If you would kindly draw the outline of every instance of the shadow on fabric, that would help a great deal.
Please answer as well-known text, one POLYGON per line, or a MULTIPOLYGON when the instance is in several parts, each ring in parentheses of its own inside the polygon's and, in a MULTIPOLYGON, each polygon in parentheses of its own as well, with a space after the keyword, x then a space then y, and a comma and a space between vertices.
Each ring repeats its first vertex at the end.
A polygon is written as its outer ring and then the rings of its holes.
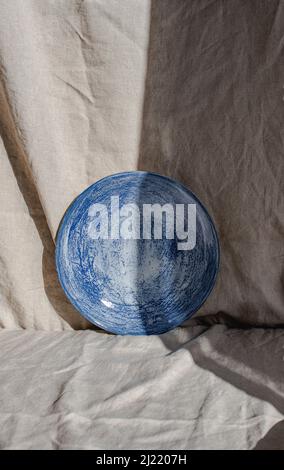
POLYGON ((272 385, 281 383, 279 365, 282 359, 281 332, 282 324, 268 301, 262 284, 266 274, 262 271, 261 285, 246 274, 247 257, 258 262, 259 247, 245 242, 242 246, 235 241, 255 238, 251 231, 251 224, 259 224, 254 213, 254 203, 244 211, 244 198, 240 193, 239 182, 244 186, 259 183, 257 169, 261 164, 257 151, 265 153, 264 163, 272 168, 280 157, 278 152, 270 150, 260 137, 265 131, 262 109, 265 103, 266 112, 278 119, 280 111, 277 94, 269 102, 264 90, 278 71, 267 64, 271 43, 278 31, 279 2, 215 2, 204 0, 193 3, 177 0, 157 0, 152 2, 149 49, 138 169, 162 174, 178 180, 195 192, 214 217, 221 244, 221 265, 217 283, 201 314, 187 323, 205 325, 204 334, 185 344, 180 344, 169 334, 159 336, 172 355, 181 348, 188 350, 196 364, 251 395, 270 403, 284 413, 284 394, 272 385), (252 326, 261 334, 261 325, 275 326, 274 334, 265 336, 265 345, 256 343, 252 326), (244 335, 242 344, 234 343, 229 347, 231 334, 233 342, 234 332, 244 335), (224 291, 231 293, 226 299, 224 291), (262 309, 257 309, 258 302, 262 305, 262 309), (265 318, 269 311, 269 323, 265 318), (234 328, 225 328, 221 323, 234 328), (222 263, 222 252, 226 261, 222 263), (221 156, 214 161, 214 155, 221 156), (235 283, 230 284, 233 275, 235 283), (233 368, 227 364, 236 364, 233 368), (220 306, 225 307, 221 313, 220 306))
POLYGON ((253 450, 284 450, 284 421, 281 421, 278 423, 270 429, 268 433, 259 441, 253 450))
POLYGON ((0 128, 0 133, 14 174, 26 205, 40 237, 43 246, 42 269, 44 288, 47 296, 55 311, 72 327, 76 329, 82 329, 93 327, 90 323, 85 320, 81 316, 74 308, 64 294, 59 282, 55 266, 55 247, 38 194, 37 189, 30 173, 22 143, 18 136, 14 121, 8 101, 4 86, 1 83, 0 96, 1 107, 0 128))

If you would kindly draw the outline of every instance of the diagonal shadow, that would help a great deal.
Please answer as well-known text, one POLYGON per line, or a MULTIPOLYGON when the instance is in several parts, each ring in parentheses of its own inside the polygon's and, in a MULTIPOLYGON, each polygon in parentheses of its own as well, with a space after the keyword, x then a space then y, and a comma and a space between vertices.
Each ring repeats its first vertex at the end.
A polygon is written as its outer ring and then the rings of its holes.
POLYGON ((2 74, 0 84, 0 107, 1 111, 0 122, 0 132, 14 175, 31 217, 35 225, 41 240, 43 246, 42 271, 45 292, 50 302, 55 310, 69 325, 75 329, 89 328, 91 326, 73 307, 64 294, 58 279, 54 259, 55 247, 38 194, 35 184, 28 165, 23 144, 18 135, 4 85, 4 78, 2 74))
POLYGON ((284 421, 280 421, 280 422, 273 426, 267 433, 257 444, 254 448, 254 450, 284 450, 284 421))
MULTIPOLYGON (((205 166, 208 158, 201 143, 210 137, 206 131, 206 114, 210 109, 203 98, 198 102, 204 92, 212 105, 217 98, 215 93, 217 89, 221 105, 218 114, 213 116, 216 134, 222 134, 222 130, 226 125, 226 110, 223 106, 222 95, 223 91, 215 80, 214 89, 207 78, 211 73, 203 59, 211 48, 209 43, 194 56, 191 51, 199 47, 199 38, 207 32, 214 31, 214 18, 221 18, 226 8, 223 1, 208 1, 188 2, 184 0, 154 0, 152 4, 148 70, 146 83, 143 124, 142 129, 138 169, 158 172, 177 179, 188 185, 198 194, 203 191, 203 202, 213 210, 223 201, 219 194, 212 202, 212 190, 210 184, 213 175, 200 172, 200 177, 195 176, 201 168, 205 166), (188 105, 189 101, 197 103, 194 115, 188 105), (196 153, 194 169, 189 156, 196 153), (194 127, 196 135, 195 139, 188 139, 194 127), (195 20, 202 14, 203 24, 195 20), (210 14, 210 9, 216 9, 214 15, 210 14), (187 55, 179 52, 187 50, 187 55), (194 75, 193 70, 199 71, 194 75)), ((39 234, 44 248, 43 261, 43 275, 46 293, 55 310, 70 324, 78 328, 82 319, 67 300, 58 282, 54 262, 54 245, 37 191, 29 170, 23 146, 18 137, 10 107, 5 93, 2 89, 1 106, 1 135, 14 173, 20 189, 39 234)), ((271 362, 265 364, 265 351, 257 357, 244 352, 240 354, 240 348, 224 350, 222 346, 222 334, 215 335, 213 327, 211 336, 205 332, 203 338, 194 340, 189 344, 180 345, 168 340, 166 334, 160 337, 172 353, 180 347, 187 348, 197 364, 252 395, 270 402, 283 413, 284 411, 283 397, 267 383, 256 383, 255 380, 238 370, 231 370, 226 361, 231 358, 235 363, 249 367, 250 371, 259 370, 275 383, 279 382, 279 370, 270 366, 271 362), (202 347, 205 339, 207 349, 202 347)), ((222 74, 222 55, 224 48, 230 48, 237 30, 228 28, 233 21, 233 12, 227 19, 227 30, 215 31, 212 36, 212 45, 216 60, 214 66, 218 68, 220 78, 222 74), (219 34, 222 39, 226 44, 220 43, 219 34)), ((241 21, 245 9, 252 15, 255 2, 238 2, 236 7, 241 21)), ((226 169, 220 169, 220 188, 233 163, 228 159, 226 169)), ((271 20, 278 3, 272 0, 270 16, 267 22, 267 29, 271 29, 271 20)), ((266 22, 268 3, 258 8, 263 8, 262 16, 266 22)), ((224 92, 233 96, 232 81, 224 92)), ((229 314, 223 314, 224 323, 231 321, 229 314)), ((248 338, 247 351, 253 349, 248 338)), ((229 62, 225 64, 226 70, 233 65, 229 62)), ((218 152, 218 141, 215 146, 213 150, 218 152)), ((226 5, 234 5, 231 0, 226 5)), ((206 325, 206 317, 202 320, 206 325)))

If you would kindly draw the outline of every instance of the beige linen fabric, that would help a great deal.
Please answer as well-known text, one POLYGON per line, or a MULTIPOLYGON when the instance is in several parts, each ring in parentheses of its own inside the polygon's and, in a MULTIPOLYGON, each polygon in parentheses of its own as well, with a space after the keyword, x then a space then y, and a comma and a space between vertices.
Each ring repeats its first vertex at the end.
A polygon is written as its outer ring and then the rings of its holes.
POLYGON ((279 449, 283 449, 283 382, 279 375, 283 352, 283 331, 253 329, 247 332, 218 325, 208 329, 201 327, 178 329, 160 337, 122 337, 87 331, 82 332, 63 332, 3 331, 0 335, 1 340, 0 359, 0 445, 2 449, 243 449, 264 448, 272 443, 279 449))
POLYGON ((284 221, 283 192, 284 161, 283 156, 283 1, 201 0, 0 0, 0 384, 0 449, 107 449, 111 448, 170 449, 228 449, 283 448, 283 325, 284 321, 283 258, 284 221), (87 186, 103 176, 120 171, 136 169, 151 170, 174 177, 189 186, 205 204, 215 221, 221 244, 221 266, 216 288, 198 314, 184 327, 164 335, 152 337, 122 337, 89 330, 90 326, 67 301, 58 282, 54 262, 54 242, 58 225, 68 205, 87 186), (254 328, 229 328, 248 324, 254 328))
POLYGON ((284 291, 283 287, 284 271, 283 255, 284 225, 284 160, 283 156, 284 82, 283 37, 284 3, 280 1, 199 1, 159 0, 152 3, 148 67, 139 168, 146 168, 172 176, 189 186, 202 200, 215 220, 221 243, 221 269, 215 290, 201 312, 211 314, 221 311, 248 324, 283 324, 284 291))
POLYGON ((150 6, 149 1, 57 1, 3 0, 0 5, 1 105, 1 154, 0 219, 1 298, 0 325, 6 328, 22 327, 48 330, 89 327, 88 323, 72 308, 60 288, 54 266, 54 240, 59 223, 68 205, 86 187, 105 175, 137 167, 146 68, 150 6))
POLYGON ((283 147, 283 42, 282 37, 283 3, 276 1, 244 1, 122 0, 46 0, 2 0, 0 4, 1 123, 0 256, 1 296, 0 323, 2 327, 47 329, 84 328, 89 326, 66 300, 58 283, 54 267, 54 240, 60 220, 71 201, 86 187, 103 176, 119 171, 137 169, 152 170, 174 177, 189 186, 205 204, 215 221, 221 244, 221 267, 216 287, 198 315, 217 315, 217 321, 237 320, 249 324, 283 325, 283 259, 284 211, 283 184, 284 170, 283 147))

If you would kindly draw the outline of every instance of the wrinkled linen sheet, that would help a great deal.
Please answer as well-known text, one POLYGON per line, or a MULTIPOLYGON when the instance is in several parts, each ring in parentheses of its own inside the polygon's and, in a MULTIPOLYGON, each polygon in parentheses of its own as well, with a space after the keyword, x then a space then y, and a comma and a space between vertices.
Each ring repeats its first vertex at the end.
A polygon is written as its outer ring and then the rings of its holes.
POLYGON ((0 275, 0 448, 255 448, 283 446, 283 326, 284 322, 283 263, 284 214, 283 103, 283 35, 284 3, 278 1, 204 0, 0 0, 0 275), (177 179, 191 188, 207 207, 215 222, 221 244, 221 265, 216 287, 196 317, 196 322, 161 337, 141 338, 119 337, 88 330, 90 326, 67 301, 58 282, 54 264, 54 243, 59 222, 70 202, 91 183, 108 174, 135 169, 155 171, 177 179), (250 325, 250 330, 237 328, 250 325))
POLYGON ((249 330, 229 329, 221 324, 212 327, 196 326, 189 328, 180 328, 159 337, 120 337, 91 331, 63 332, 1 331, 0 336, 0 445, 1 449, 154 449, 249 449, 271 447, 284 449, 283 429, 284 385, 279 372, 283 370, 283 331, 255 329, 249 330))
POLYGON ((70 306, 61 291, 54 268, 54 241, 59 223, 67 207, 82 190, 105 175, 126 170, 152 170, 177 179, 189 187, 204 203, 215 222, 221 244, 221 265, 216 287, 198 315, 216 314, 221 311, 230 317, 250 325, 283 325, 283 307, 284 161, 283 157, 284 83, 283 37, 284 3, 279 1, 205 0, 192 1, 174 0, 2 0, 0 4, 0 130, 3 141, 0 145, 0 259, 1 295, 0 326, 7 328, 30 328, 53 330, 89 327, 87 323, 70 306))

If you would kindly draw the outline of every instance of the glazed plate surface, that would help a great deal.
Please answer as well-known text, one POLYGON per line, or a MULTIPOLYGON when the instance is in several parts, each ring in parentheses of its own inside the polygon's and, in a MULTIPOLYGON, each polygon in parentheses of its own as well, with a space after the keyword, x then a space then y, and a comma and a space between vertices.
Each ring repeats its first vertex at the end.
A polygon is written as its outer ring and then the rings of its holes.
POLYGON ((75 199, 66 212, 59 227, 56 244, 56 265, 59 278, 66 295, 79 312, 91 322, 107 331, 119 334, 144 335, 163 333, 181 324, 198 310, 208 296, 214 285, 219 265, 219 247, 217 235, 213 223, 206 210, 193 193, 177 182, 166 177, 151 173, 137 171, 117 174, 104 178, 88 188, 75 199))

